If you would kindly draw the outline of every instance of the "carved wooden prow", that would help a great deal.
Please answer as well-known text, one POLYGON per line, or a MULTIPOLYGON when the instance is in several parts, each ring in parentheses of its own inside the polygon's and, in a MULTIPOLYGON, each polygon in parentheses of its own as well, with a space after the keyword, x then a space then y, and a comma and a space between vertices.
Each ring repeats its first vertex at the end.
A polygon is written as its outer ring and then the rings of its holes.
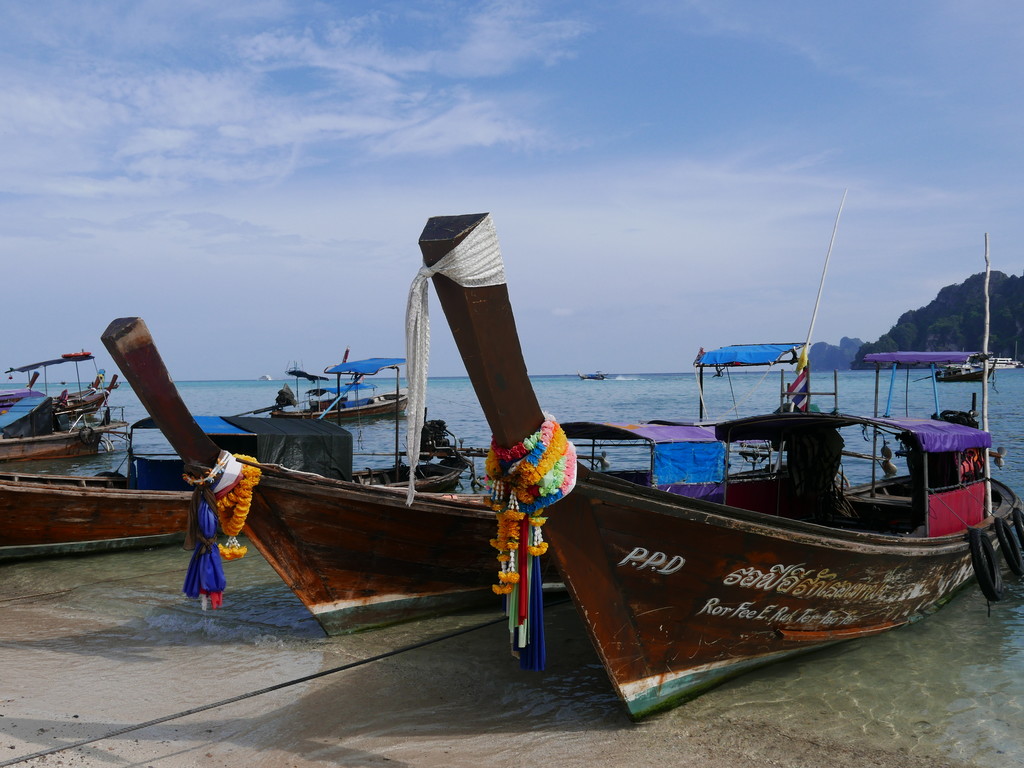
POLYGON ((102 341, 137 396, 173 448, 182 459, 186 467, 211 468, 216 463, 220 450, 200 428, 183 402, 168 372, 145 323, 141 318, 131 317, 113 320, 101 336, 102 341))
MULTIPOLYGON (((507 289, 504 284, 477 288, 464 288, 443 275, 435 275, 432 279, 438 297, 495 440, 502 447, 511 447, 536 431, 545 419, 527 373, 507 289)), ((487 214, 431 217, 418 240, 425 265, 433 266, 459 244, 486 218, 487 214)))

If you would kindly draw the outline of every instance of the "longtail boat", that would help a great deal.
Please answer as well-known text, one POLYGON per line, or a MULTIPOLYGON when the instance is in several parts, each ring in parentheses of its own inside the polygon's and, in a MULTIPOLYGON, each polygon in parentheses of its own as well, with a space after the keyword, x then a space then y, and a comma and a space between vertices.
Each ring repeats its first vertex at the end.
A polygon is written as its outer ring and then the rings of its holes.
MULTIPOLYGON (((543 529, 559 571, 619 697, 634 719, 668 708, 751 669, 837 643, 901 627, 930 614, 975 577, 989 601, 1001 597, 1001 558, 1017 575, 1024 571, 1019 540, 1024 531, 1021 503, 1013 491, 990 477, 990 433, 960 423, 793 411, 732 420, 713 427, 724 446, 724 476, 714 494, 695 499, 578 466, 575 487, 541 513, 548 519, 543 529), (771 453, 762 465, 729 473, 730 456, 758 443, 771 453), (846 463, 858 454, 867 459, 859 476, 846 463), (843 440, 862 440, 861 451, 843 440)), ((430 218, 418 240, 424 260, 498 448, 512 457, 523 455, 515 449, 552 419, 543 413, 528 376, 490 214, 430 218), (488 261, 486 278, 474 260, 488 261)))
POLYGON ((28 386, 30 389, 38 378, 40 368, 44 374, 44 393, 49 394, 48 370, 51 366, 71 363, 75 364, 76 378, 79 382, 78 392, 65 389, 55 396, 53 407, 55 415, 65 417, 72 422, 83 415, 95 413, 107 405, 112 391, 118 387, 117 374, 113 376, 109 383, 104 386, 105 370, 97 368, 95 377, 88 387, 83 388, 80 381, 79 363, 95 360, 94 356, 85 351, 64 354, 59 358, 39 362, 15 368, 7 369, 7 373, 19 372, 31 374, 28 386))
MULTIPOLYGON (((400 387, 399 367, 406 361, 402 358, 373 358, 357 361, 348 361, 346 351, 346 361, 326 368, 323 372, 334 374, 336 378, 336 386, 328 387, 321 385, 310 389, 305 393, 306 403, 301 407, 275 407, 269 412, 272 418, 328 419, 334 421, 373 417, 398 417, 409 403, 406 391, 400 387), (387 369, 394 369, 396 378, 394 392, 376 393, 377 386, 366 378, 387 369), (342 375, 350 377, 343 385, 341 379, 342 375)), ((314 380, 327 378, 292 368, 287 374, 314 380)))
MULTIPOLYGON (((318 620, 328 634, 349 632, 485 604, 494 597, 489 586, 494 554, 488 552, 494 515, 478 498, 422 493, 408 506, 405 489, 362 485, 243 459, 236 460, 241 466, 259 468, 242 531, 318 620)), ((144 322, 139 318, 114 319, 101 338, 147 411, 182 460, 186 472, 196 478, 217 477, 216 469, 231 466, 233 457, 220 449, 200 428, 180 398, 144 322)))
POLYGON ((105 409, 103 416, 95 419, 93 415, 80 415, 73 424, 69 424, 66 417, 58 417, 54 399, 42 393, 29 390, 24 396, 0 408, 0 462, 12 462, 38 459, 67 458, 97 454, 101 448, 108 448, 112 436, 121 434, 127 426, 126 422, 111 419, 109 409, 105 409))
POLYGON ((26 474, 8 471, 0 473, 0 562, 36 557, 88 553, 166 545, 183 541, 189 500, 189 492, 180 490, 141 490, 129 487, 128 477, 118 475, 77 476, 26 474))
MULTIPOLYGON (((0 472, 0 562, 30 558, 160 546, 183 541, 191 492, 183 477, 182 459, 161 449, 137 450, 134 438, 138 430, 156 429, 152 418, 135 422, 128 431, 126 474, 111 472, 87 476, 24 473, 12 468, 0 472)), ((195 417, 202 430, 221 448, 246 454, 299 471, 366 485, 406 485, 409 469, 403 463, 397 480, 393 468, 352 470, 352 433, 332 423, 311 421, 284 422, 242 417, 195 417)), ((415 488, 422 492, 442 492, 455 489, 467 462, 457 451, 440 445, 437 456, 416 466, 415 488)))

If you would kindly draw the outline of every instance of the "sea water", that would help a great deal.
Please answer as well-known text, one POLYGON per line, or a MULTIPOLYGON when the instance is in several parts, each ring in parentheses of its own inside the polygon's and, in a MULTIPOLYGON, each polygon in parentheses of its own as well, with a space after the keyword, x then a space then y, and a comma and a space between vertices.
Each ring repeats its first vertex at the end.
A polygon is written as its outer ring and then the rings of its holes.
MULTIPOLYGON (((725 717, 769 721, 793 733, 817 734, 839 742, 882 745, 915 754, 939 755, 993 768, 1024 765, 1024 586, 1006 571, 1006 599, 990 606, 973 585, 928 619, 875 637, 856 640, 742 676, 673 711, 657 716, 661 725, 638 733, 636 742, 662 737, 677 722, 725 717)), ((19 678, 43 677, 42 666, 63 665, 69 676, 92 655, 172 654, 191 647, 245 668, 231 690, 253 690, 264 680, 314 673, 333 655, 371 655, 380 643, 399 643, 417 636, 418 625, 352 638, 328 638, 259 557, 231 565, 228 602, 220 615, 201 614, 178 593, 184 553, 175 549, 36 561, 0 566, 0 587, 8 619, 0 637, 5 670, 16 652, 19 678), (46 618, 61 639, 49 643, 13 632, 12 609, 28 600, 53 601, 46 618), (99 614, 118 617, 119 630, 75 631, 99 614)), ((539 376, 532 379, 542 407, 561 421, 695 420, 701 411, 694 374, 613 374, 603 381, 584 381, 575 376, 539 376)), ((553 718, 562 743, 594 720, 623 725, 622 713, 578 623, 568 622, 562 642, 549 651, 556 672, 545 679, 546 718, 553 718)), ((980 384, 931 384, 922 373, 899 374, 894 401, 887 403, 888 376, 879 390, 870 371, 838 374, 838 407, 842 412, 927 415, 937 410, 966 410, 981 406, 980 384)), ((988 392, 988 410, 994 446, 1006 448, 1005 465, 993 475, 1014 489, 1024 492, 1024 371, 999 371, 988 392)), ((704 379, 706 418, 721 419, 767 411, 779 405, 779 374, 733 373, 704 379)), ((428 418, 443 420, 464 447, 485 448, 491 437, 467 378, 434 378, 428 383, 428 418)), ((183 399, 196 415, 235 415, 271 405, 283 381, 178 382, 183 399)), ((395 423, 392 418, 348 421, 358 461, 378 466, 393 462, 395 423)), ((79 474, 124 469, 123 444, 115 443, 113 451, 92 458, 20 464, 23 470, 79 474)), ((418 710, 402 715, 365 706, 353 713, 370 733, 395 728, 395 718, 416 719, 418 710)), ((147 415, 127 384, 114 392, 112 403, 130 423, 147 415)), ((455 685, 443 695, 448 707, 480 708, 480 702, 459 702, 460 694, 473 697, 475 688, 455 685)), ((509 693, 500 705, 529 718, 538 704, 509 693)), ((0 690, 8 706, 0 727, 11 726, 10 709, 37 694, 0 690)), ((195 683, 187 677, 160 681, 168 696, 195 683)), ((832 374, 812 379, 814 393, 834 389, 832 374)), ((138 712, 139 721, 162 712, 158 697, 138 712)), ((135 438, 153 451, 160 447, 158 434, 135 438)), ((435 709, 430 716, 440 728, 455 726, 435 709)), ((111 695, 117 701, 116 663, 111 662, 111 695)), ((832 409, 832 398, 814 397, 824 411, 832 409)), ((481 686, 494 673, 480 663, 481 686)), ((495 653, 496 664, 507 666, 507 656, 495 653)), ((400 443, 404 446, 404 419, 399 419, 400 443)), ((218 690, 210 689, 205 700, 218 700, 218 690)), ((531 690, 529 677, 514 690, 531 690)), ((435 664, 448 664, 438 649, 435 664)), ((549 753, 558 765, 558 745, 549 753)))

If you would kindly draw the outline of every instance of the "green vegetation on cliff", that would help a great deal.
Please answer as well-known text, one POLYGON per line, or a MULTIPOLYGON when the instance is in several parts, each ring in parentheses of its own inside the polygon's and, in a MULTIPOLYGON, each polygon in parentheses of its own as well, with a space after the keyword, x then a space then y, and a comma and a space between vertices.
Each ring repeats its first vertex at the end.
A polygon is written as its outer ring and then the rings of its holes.
MULTIPOLYGON (((942 288, 935 299, 924 307, 904 313, 890 330, 876 341, 863 344, 857 353, 852 367, 860 367, 865 354, 876 352, 911 351, 980 351, 983 346, 984 324, 984 273, 973 275, 963 282, 942 288)), ((993 271, 990 275, 990 315, 989 348, 991 354, 1000 357, 1013 357, 1022 339, 1022 322, 1024 318, 1024 278, 993 271)))

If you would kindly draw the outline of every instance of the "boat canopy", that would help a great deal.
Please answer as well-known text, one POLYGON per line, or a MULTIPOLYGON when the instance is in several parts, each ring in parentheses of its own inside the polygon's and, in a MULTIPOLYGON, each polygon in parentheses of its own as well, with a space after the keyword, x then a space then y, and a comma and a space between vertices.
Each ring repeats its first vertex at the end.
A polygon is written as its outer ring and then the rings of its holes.
POLYGON ((362 382, 351 382, 340 387, 320 387, 309 389, 306 393, 307 396, 319 397, 325 395, 334 395, 352 393, 358 394, 361 390, 374 390, 378 388, 375 384, 362 382))
POLYGON ((775 343, 771 344, 733 345, 709 351, 701 351, 694 363, 696 367, 747 366, 772 365, 780 363, 787 364, 797 363, 800 349, 805 345, 801 343, 775 343))
POLYGON ((948 351, 932 352, 910 351, 896 351, 898 352, 871 353, 864 356, 864 361, 879 364, 885 363, 910 366, 930 365, 934 364, 943 365, 967 363, 970 359, 980 356, 981 352, 948 351))
POLYGON ((29 396, 45 396, 44 393, 28 388, 19 388, 21 389, 0 390, 0 403, 11 403, 29 396))
POLYGON ((293 368, 286 371, 286 375, 298 378, 304 378, 310 381, 328 380, 328 377, 317 374, 312 374, 297 368, 293 368))
POLYGON ((848 426, 862 426, 873 427, 897 435, 907 445, 929 453, 967 450, 971 448, 989 448, 992 442, 990 433, 964 425, 933 419, 891 418, 876 418, 824 413, 796 413, 789 412, 762 415, 724 422, 716 426, 715 432, 719 440, 731 442, 751 440, 766 440, 777 442, 783 439, 788 432, 821 429, 837 429, 848 426))
POLYGON ((406 362, 404 358, 371 358, 366 360, 344 362, 331 367, 325 368, 324 373, 344 375, 373 375, 385 368, 396 368, 406 362))
POLYGON ((35 363, 15 368, 8 369, 5 373, 18 372, 26 372, 46 367, 57 364, 86 361, 95 359, 93 355, 89 354, 79 354, 74 356, 64 357, 35 363))

